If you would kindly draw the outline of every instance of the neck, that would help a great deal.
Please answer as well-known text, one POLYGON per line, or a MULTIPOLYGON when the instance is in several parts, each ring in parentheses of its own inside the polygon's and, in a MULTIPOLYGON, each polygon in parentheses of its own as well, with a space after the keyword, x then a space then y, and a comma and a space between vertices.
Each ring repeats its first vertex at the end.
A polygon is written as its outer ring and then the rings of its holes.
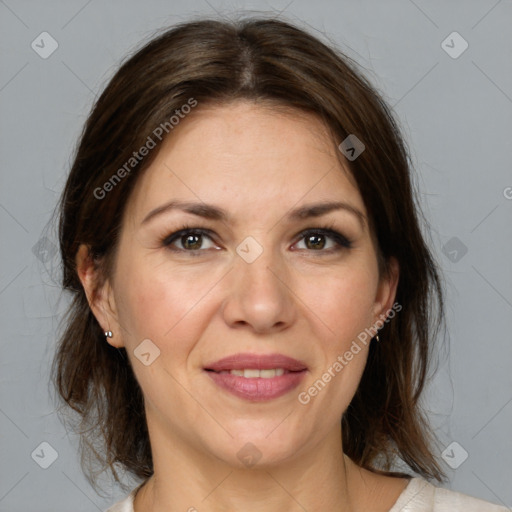
POLYGON ((300 455, 274 465, 268 463, 265 467, 240 468, 231 466, 220 460, 189 449, 185 444, 173 440, 172 445, 158 440, 158 448, 153 455, 154 474, 136 495, 134 506, 135 512, 161 512, 172 510, 211 512, 215 511, 242 510, 246 512, 271 512, 315 510, 336 510, 340 512, 352 512, 357 509, 354 505, 356 482, 358 470, 352 461, 343 455, 339 430, 330 436, 321 445, 313 447, 300 455))

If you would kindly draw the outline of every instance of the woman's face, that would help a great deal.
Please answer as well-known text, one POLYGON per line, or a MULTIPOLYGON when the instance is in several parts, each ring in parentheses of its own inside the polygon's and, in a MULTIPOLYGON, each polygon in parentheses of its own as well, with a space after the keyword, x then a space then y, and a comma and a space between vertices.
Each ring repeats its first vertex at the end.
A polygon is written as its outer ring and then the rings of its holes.
POLYGON ((340 419, 356 391, 366 362, 369 344, 358 343, 360 350, 349 360, 344 356, 365 329, 370 328, 393 303, 397 272, 390 278, 379 277, 375 246, 370 233, 362 197, 338 161, 335 147, 320 121, 310 115, 287 115, 246 101, 198 110, 176 126, 147 172, 140 178, 125 212, 114 271, 93 309, 103 328, 114 331, 110 344, 125 347, 144 396, 153 451, 168 445, 190 456, 218 458, 232 465, 277 463, 314 449, 323 440, 340 438, 340 419), (338 202, 337 209, 321 206, 338 202), (317 381, 316 392, 307 392, 317 381))

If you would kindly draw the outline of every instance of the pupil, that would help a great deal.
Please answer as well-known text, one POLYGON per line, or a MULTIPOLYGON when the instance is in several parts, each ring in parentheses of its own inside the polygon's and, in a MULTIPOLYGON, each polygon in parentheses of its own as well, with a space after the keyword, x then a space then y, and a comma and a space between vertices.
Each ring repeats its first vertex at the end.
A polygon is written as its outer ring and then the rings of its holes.
POLYGON ((187 249, 191 249, 193 250, 199 248, 201 244, 200 239, 201 235, 197 235, 192 234, 185 236, 185 243, 183 243, 183 246, 187 249))
POLYGON ((312 245, 313 248, 323 248, 325 244, 325 240, 323 240, 323 235, 310 235, 307 239, 307 246, 312 245))

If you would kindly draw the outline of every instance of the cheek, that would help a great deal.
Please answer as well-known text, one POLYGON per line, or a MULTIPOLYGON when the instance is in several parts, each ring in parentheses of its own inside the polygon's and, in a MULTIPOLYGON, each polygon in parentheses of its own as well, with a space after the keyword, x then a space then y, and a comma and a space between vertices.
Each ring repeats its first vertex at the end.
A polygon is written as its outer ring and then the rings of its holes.
POLYGON ((363 331, 372 325, 377 275, 371 266, 359 267, 352 266, 328 277, 315 279, 315 293, 309 294, 308 307, 311 312, 310 318, 318 317, 321 324, 328 326, 328 330, 323 327, 322 332, 327 334, 318 336, 317 364, 309 380, 301 389, 300 402, 316 412, 312 417, 322 418, 320 428, 339 423, 341 416, 351 401, 358 387, 367 361, 370 337, 363 331), (357 337, 362 334, 365 341, 357 337))
POLYGON ((302 311, 307 323, 304 332, 310 331, 314 345, 311 352, 314 361, 309 378, 304 382, 299 391, 298 400, 300 404, 315 412, 308 416, 318 429, 329 428, 339 421, 356 391, 367 360, 368 345, 358 341, 358 335, 371 325, 376 286, 377 274, 371 265, 371 261, 366 261, 362 257, 359 264, 355 264, 353 260, 328 272, 310 272, 295 281, 298 296, 302 311))
POLYGON ((126 332, 125 344, 134 349, 143 339, 150 338, 163 352, 172 350, 175 356, 184 355, 189 349, 187 341, 194 339, 194 332, 200 328, 199 322, 193 320, 200 313, 202 305, 206 304, 205 293, 219 280, 210 272, 183 272, 169 266, 134 260, 130 261, 120 261, 116 278, 116 303, 120 322, 126 332))
MULTIPOLYGON (((190 275, 160 265, 153 265, 145 261, 119 262, 116 286, 116 303, 125 347, 131 360, 134 372, 149 405, 160 404, 163 408, 186 399, 175 382, 174 378, 181 381, 188 368, 189 356, 200 334, 204 315, 202 298, 212 275, 194 281, 190 275), (147 367, 137 358, 137 349, 142 341, 149 339, 158 349, 158 356, 147 367)), ((155 350, 149 345, 149 352, 155 350)))
POLYGON ((327 328, 330 335, 334 336, 337 342, 336 347, 340 349, 340 344, 349 344, 362 331, 370 326, 373 319, 373 313, 375 297, 377 286, 377 274, 369 267, 357 268, 353 266, 322 276, 317 276, 313 282, 309 281, 303 283, 304 287, 300 294, 301 297, 307 297, 306 302, 312 314, 316 315, 327 328))

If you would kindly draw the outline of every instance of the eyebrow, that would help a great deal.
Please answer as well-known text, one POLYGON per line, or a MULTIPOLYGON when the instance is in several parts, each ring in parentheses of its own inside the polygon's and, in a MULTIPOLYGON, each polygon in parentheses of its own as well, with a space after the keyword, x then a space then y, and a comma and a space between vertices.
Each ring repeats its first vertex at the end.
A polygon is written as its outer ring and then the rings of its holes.
MULTIPOLYGON (((141 224, 145 224, 154 218, 166 212, 174 210, 179 210, 207 219, 229 223, 231 218, 227 211, 217 206, 200 202, 192 202, 173 200, 154 209, 146 215, 141 224)), ((305 205, 292 210, 284 216, 289 220, 301 220, 311 218, 319 217, 336 210, 343 210, 352 214, 357 217, 363 228, 366 226, 366 216, 357 208, 347 203, 339 201, 333 202, 324 202, 305 205)))

